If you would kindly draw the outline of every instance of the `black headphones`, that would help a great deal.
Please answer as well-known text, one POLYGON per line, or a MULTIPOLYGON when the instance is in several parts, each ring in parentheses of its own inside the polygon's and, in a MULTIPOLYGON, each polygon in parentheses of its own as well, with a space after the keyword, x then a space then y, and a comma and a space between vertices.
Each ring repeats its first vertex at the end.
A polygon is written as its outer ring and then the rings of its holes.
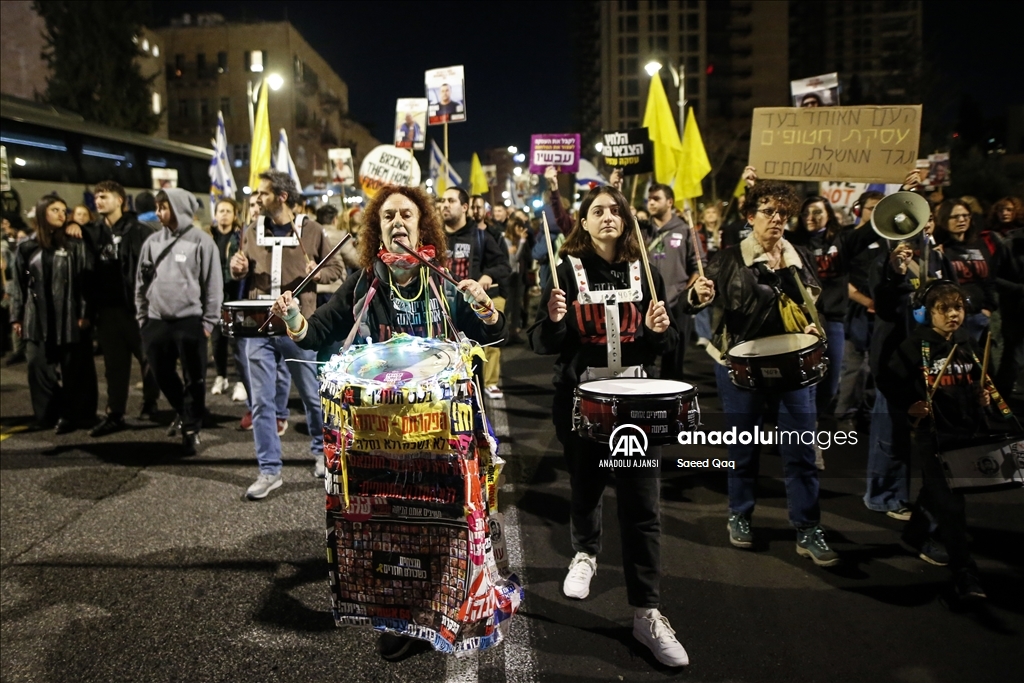
POLYGON ((966 309, 968 302, 966 294, 962 291, 957 283, 946 279, 936 279, 928 283, 914 294, 912 298, 912 309, 914 320, 919 324, 925 324, 929 322, 930 318, 926 305, 927 298, 930 292, 936 287, 940 285, 951 285, 957 288, 964 300, 966 309))

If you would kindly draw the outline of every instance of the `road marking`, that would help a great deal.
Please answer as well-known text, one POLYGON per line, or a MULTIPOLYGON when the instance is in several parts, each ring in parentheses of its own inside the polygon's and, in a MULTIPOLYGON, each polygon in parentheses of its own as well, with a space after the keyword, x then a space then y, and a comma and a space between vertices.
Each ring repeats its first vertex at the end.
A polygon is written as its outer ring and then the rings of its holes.
POLYGON ((0 433, 0 442, 4 441, 9 437, 17 433, 22 432, 27 430, 28 426, 26 425, 19 425, 11 427, 7 432, 0 433))

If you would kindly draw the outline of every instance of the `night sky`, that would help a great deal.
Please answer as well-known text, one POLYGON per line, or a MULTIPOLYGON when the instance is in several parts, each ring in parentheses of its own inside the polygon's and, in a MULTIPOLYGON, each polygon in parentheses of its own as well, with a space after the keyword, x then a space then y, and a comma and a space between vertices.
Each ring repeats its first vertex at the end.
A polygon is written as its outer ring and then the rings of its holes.
MULTIPOLYGON (((492 147, 528 147, 530 133, 569 132, 573 108, 572 66, 568 32, 572 3, 440 2, 353 2, 349 3, 287 2, 287 16, 284 3, 260 2, 182 2, 152 3, 155 25, 160 26, 185 13, 218 12, 228 20, 255 19, 279 21, 287 18, 349 85, 351 117, 370 126, 375 137, 383 142, 391 142, 397 97, 425 97, 424 73, 427 69, 462 64, 466 66, 467 122, 449 124, 449 149, 452 162, 468 161, 472 153, 492 147)), ((427 129, 441 143, 441 126, 427 129)))
MULTIPOLYGON (((228 21, 244 19, 289 20, 348 84, 352 117, 371 126, 374 135, 385 143, 391 138, 396 98, 424 96, 424 70, 464 63, 466 68, 468 121, 449 126, 450 155, 454 162, 466 162, 474 151, 511 145, 527 148, 530 133, 570 132, 573 109, 572 57, 568 28, 573 19, 571 2, 376 2, 343 3, 297 2, 282 3, 262 2, 152 2, 154 24, 160 26, 185 13, 220 12, 228 21)), ((1005 2, 926 2, 924 23, 927 58, 937 65, 943 87, 948 87, 956 102, 965 94, 978 102, 985 117, 1003 116, 1007 104, 1022 102, 1020 23, 1005 2)), ((939 115, 952 126, 956 115, 955 105, 939 115)), ((427 131, 440 137, 440 126, 427 131)))

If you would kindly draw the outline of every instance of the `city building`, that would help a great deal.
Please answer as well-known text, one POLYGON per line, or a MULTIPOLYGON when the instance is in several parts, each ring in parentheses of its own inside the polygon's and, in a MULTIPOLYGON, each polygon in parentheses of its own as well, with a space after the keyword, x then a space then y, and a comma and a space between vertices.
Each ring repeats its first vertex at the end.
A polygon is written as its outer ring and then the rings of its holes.
POLYGON ((285 129, 289 138, 289 148, 304 187, 314 182, 314 170, 327 169, 329 148, 351 147, 357 168, 363 156, 379 144, 366 128, 349 117, 349 95, 347 85, 289 22, 228 23, 220 14, 184 15, 158 31, 165 46, 170 138, 195 144, 208 144, 214 133, 218 111, 223 112, 231 160, 239 188, 248 185, 252 116, 250 95, 265 83, 269 84, 269 119, 275 153, 279 129, 285 129))
MULTIPOLYGON (((50 73, 49 64, 41 57, 46 46, 44 34, 46 29, 45 20, 35 11, 32 0, 6 0, 0 3, 0 61, 3 65, 3 77, 0 81, 0 93, 27 100, 40 101, 45 93, 50 73)), ((158 127, 151 134, 156 137, 166 138, 168 133, 168 119, 166 107, 166 86, 161 55, 162 46, 158 35, 148 28, 143 28, 135 39, 140 51, 136 60, 143 78, 153 77, 150 89, 152 111, 160 116, 158 127)), ((206 145, 209 140, 203 140, 199 144, 206 145)))

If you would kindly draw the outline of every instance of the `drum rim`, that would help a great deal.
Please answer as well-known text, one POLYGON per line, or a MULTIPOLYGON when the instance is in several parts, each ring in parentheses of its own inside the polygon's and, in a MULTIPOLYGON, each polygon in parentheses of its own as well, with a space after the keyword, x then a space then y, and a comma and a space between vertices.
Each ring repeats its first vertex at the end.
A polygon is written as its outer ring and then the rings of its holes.
POLYGON ((613 400, 624 401, 634 401, 682 398, 691 398, 698 395, 698 388, 684 381, 656 378, 599 378, 582 382, 576 387, 581 399, 587 399, 599 401, 609 401, 613 400), (639 380, 643 381, 652 380, 675 383, 688 387, 688 389, 678 391, 640 394, 625 394, 597 393, 588 389, 585 385, 610 381, 620 381, 623 380, 639 380))
POLYGON ((772 335, 765 337, 745 341, 735 345, 725 353, 730 362, 734 360, 739 361, 776 358, 784 357, 793 354, 803 354, 808 353, 824 346, 824 340, 818 336, 802 333, 789 333, 782 335, 772 335), (733 351, 743 345, 765 339, 784 336, 803 336, 812 337, 816 340, 814 344, 788 351, 778 353, 749 356, 734 355, 733 351))
POLYGON ((222 308, 231 309, 245 309, 252 308, 269 310, 274 302, 273 300, 247 299, 222 302, 222 308))

